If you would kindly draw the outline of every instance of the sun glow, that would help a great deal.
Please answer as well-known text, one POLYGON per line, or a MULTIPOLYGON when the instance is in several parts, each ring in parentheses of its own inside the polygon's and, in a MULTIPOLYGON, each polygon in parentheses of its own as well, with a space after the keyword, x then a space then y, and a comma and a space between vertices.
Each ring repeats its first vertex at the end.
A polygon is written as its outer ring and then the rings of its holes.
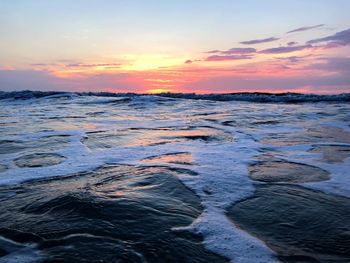
POLYGON ((138 55, 140 56, 132 55, 127 55, 126 57, 129 62, 130 60, 130 63, 122 66, 121 69, 127 71, 141 71, 154 70, 159 68, 163 68, 170 67, 183 64, 184 58, 180 57, 173 57, 168 55, 152 54, 145 54, 143 55, 138 55))
POLYGON ((145 92, 147 93, 156 94, 170 92, 172 91, 170 89, 156 88, 154 89, 150 89, 145 92))

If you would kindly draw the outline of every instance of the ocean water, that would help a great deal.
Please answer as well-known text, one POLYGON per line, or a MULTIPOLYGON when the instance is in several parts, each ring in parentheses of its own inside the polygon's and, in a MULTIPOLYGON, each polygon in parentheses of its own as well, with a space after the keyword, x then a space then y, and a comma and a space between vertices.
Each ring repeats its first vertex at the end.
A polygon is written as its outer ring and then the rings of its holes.
POLYGON ((290 93, 283 96, 250 94, 206 97, 182 96, 123 95, 110 97, 105 94, 79 94, 69 93, 41 94, 28 93, 1 93, 0 105, 0 262, 236 262, 350 262, 350 108, 349 95, 309 97, 290 93))

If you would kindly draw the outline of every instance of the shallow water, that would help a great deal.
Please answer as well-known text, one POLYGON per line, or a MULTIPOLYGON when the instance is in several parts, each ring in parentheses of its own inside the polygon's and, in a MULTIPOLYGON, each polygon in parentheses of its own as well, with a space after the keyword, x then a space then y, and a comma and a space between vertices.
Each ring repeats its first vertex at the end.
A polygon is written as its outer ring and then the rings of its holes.
POLYGON ((153 96, 140 96, 113 98, 88 96, 51 96, 24 100, 8 98, 0 101, 0 262, 221 262, 347 262, 349 258, 348 222, 350 210, 349 156, 350 142, 350 104, 344 102, 291 104, 179 99, 153 96), (307 226, 296 222, 311 221, 315 218, 315 223, 307 226), (324 216, 340 220, 316 221, 324 216), (285 217, 290 211, 283 211, 290 206, 294 215, 285 217), (294 231, 283 231, 289 227, 294 231))

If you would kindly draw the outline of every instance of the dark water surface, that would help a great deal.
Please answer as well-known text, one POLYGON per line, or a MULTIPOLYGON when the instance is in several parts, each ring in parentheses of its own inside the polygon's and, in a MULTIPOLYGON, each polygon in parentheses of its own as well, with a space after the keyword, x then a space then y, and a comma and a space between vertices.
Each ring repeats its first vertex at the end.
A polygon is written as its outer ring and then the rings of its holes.
MULTIPOLYGON (((260 103, 252 102, 201 100, 198 96, 195 100, 154 96, 102 97, 55 93, 45 96, 26 93, 24 97, 4 96, 0 103, 0 263, 45 262, 224 262, 244 263, 281 262, 350 262, 350 104, 340 95, 330 103, 323 102, 326 97, 305 97, 310 103, 260 103)), ((254 95, 266 101, 291 101, 296 96, 286 95, 265 98, 269 95, 254 95)))
POLYGON ((350 262, 350 200, 347 198, 325 194, 321 192, 306 189, 299 186, 285 185, 273 185, 258 185, 253 197, 236 204, 228 210, 228 216, 243 229, 266 242, 272 248, 280 254, 280 259, 286 262, 350 262))
MULTIPOLYGON (((35 248, 35 253, 45 258, 45 262, 201 262, 227 262, 226 260, 207 251, 203 246, 201 237, 182 231, 173 231, 171 228, 188 225, 201 214, 202 209, 199 198, 179 181, 174 175, 180 172, 162 167, 139 167, 122 165, 102 168, 90 173, 73 175, 64 179, 55 179, 29 183, 11 188, 7 187, 0 189, 1 213, 0 218, 1 224, 0 235, 21 245, 35 248)), ((1 252, 6 258, 6 251, 1 252)))

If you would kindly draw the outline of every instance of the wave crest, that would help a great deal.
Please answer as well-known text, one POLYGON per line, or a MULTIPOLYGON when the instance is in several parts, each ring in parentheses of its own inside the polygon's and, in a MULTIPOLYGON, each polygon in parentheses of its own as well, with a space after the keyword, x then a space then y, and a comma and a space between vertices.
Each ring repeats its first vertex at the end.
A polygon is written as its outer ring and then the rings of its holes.
MULTIPOLYGON (((238 93, 214 94, 179 93, 163 93, 152 96, 183 99, 205 100, 220 101, 243 101, 265 103, 291 103, 314 102, 350 102, 350 93, 327 95, 293 93, 289 92, 285 93, 274 93, 252 92, 242 92, 238 93)), ((26 91, 0 92, 0 100, 9 99, 18 99, 22 100, 40 98, 72 98, 80 96, 118 97, 134 97, 149 96, 149 94, 123 93, 95 92, 73 92, 51 91, 36 91, 24 90, 26 91)))

